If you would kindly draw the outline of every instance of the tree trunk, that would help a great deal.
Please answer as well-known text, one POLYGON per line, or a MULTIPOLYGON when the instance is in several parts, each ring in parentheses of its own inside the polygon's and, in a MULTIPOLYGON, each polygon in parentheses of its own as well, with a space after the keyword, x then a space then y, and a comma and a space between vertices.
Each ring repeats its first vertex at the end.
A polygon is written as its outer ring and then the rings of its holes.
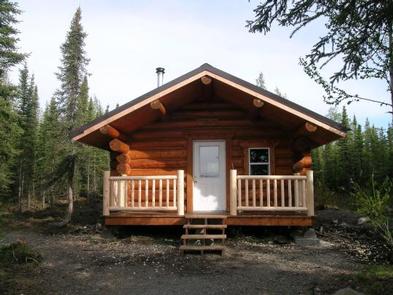
POLYGON ((391 22, 389 25, 389 69, 389 79, 390 77, 389 86, 391 102, 391 114, 392 118, 391 125, 393 128, 393 25, 391 22))
POLYGON ((45 197, 45 191, 43 191, 42 194, 42 208, 45 209, 46 202, 45 197))
POLYGON ((64 222, 64 225, 70 223, 72 218, 73 210, 74 195, 73 192, 73 183, 71 182, 69 182, 68 187, 68 206, 64 222))
POLYGON ((18 190, 18 204, 19 212, 22 212, 22 197, 23 183, 22 170, 20 165, 19 169, 19 173, 18 190))
POLYGON ((27 196, 27 207, 29 211, 31 207, 31 193, 32 192, 28 191, 27 196))

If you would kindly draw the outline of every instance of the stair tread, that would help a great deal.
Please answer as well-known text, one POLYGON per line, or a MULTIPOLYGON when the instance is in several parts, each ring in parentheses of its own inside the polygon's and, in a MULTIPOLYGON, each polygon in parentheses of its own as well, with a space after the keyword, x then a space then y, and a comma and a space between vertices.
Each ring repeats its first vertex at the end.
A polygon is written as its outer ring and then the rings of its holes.
POLYGON ((194 213, 190 214, 185 214, 185 218, 188 219, 226 219, 227 217, 227 215, 221 214, 211 214, 197 213, 194 213))
POLYGON ((180 250, 224 250, 225 248, 224 246, 220 245, 197 245, 199 246, 193 245, 181 245, 180 248, 180 250))
POLYGON ((227 225, 223 224, 186 224, 182 226, 184 227, 182 228, 197 229, 204 229, 202 228, 211 229, 223 229, 227 228, 227 225))
POLYGON ((226 239, 226 234, 187 234, 183 234, 181 237, 181 239, 226 239))

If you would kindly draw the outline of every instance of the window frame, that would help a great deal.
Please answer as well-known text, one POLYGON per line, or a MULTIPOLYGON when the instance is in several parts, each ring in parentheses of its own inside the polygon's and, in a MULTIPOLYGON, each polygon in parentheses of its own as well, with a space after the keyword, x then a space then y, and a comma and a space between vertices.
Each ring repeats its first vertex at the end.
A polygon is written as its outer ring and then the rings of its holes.
POLYGON ((268 174, 266 175, 271 175, 271 148, 269 147, 249 147, 248 150, 248 174, 250 175, 254 175, 252 174, 251 173, 251 165, 267 165, 268 167, 268 174), (267 150, 268 154, 268 161, 265 163, 251 162, 251 159, 250 154, 251 150, 267 150))

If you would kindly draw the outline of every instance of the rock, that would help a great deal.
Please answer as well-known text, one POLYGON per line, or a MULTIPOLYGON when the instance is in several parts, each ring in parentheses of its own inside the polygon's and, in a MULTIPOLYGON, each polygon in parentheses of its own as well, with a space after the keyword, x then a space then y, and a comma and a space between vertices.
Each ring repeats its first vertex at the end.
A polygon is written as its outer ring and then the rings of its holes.
POLYGON ((310 228, 305 232, 303 237, 306 238, 317 238, 315 230, 312 228, 310 228))
POLYGON ((361 292, 356 291, 349 287, 343 289, 341 289, 335 292, 333 295, 364 295, 364 293, 359 293, 361 292))
POLYGON ((357 222, 358 225, 362 225, 369 222, 370 220, 370 218, 368 217, 360 217, 357 222))
POLYGON ((339 226, 344 228, 348 228, 349 226, 346 222, 342 222, 339 226))
POLYGON ((320 241, 317 237, 314 229, 313 228, 309 228, 303 235, 295 235, 294 237, 295 243, 301 246, 318 246, 320 245, 320 241))

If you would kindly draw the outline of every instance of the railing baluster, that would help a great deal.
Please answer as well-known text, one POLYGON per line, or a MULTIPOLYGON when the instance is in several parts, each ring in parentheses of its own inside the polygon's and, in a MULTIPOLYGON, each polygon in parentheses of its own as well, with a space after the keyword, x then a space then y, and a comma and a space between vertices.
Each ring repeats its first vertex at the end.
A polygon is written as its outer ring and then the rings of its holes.
POLYGON ((252 182, 252 191, 253 203, 253 207, 256 207, 256 188, 255 179, 253 179, 252 182))
POLYGON ((268 179, 267 182, 267 207, 270 207, 270 179, 268 179))
POLYGON ((118 195, 117 200, 117 206, 121 207, 122 203, 121 205, 122 192, 121 187, 121 182, 123 182, 119 180, 118 182, 117 180, 117 193, 118 191, 117 197, 118 195))
POLYGON ((147 209, 149 202, 149 183, 147 178, 145 181, 145 206, 147 209))
POLYGON ((277 179, 274 179, 274 207, 275 207, 279 206, 277 204, 277 179))
POLYGON ((281 207, 285 207, 285 192, 284 194, 285 184, 284 179, 281 179, 280 183, 281 191, 281 207))
POLYGON ((238 192, 238 207, 241 207, 242 205, 242 198, 241 200, 242 196, 242 180, 240 179, 238 179, 238 183, 237 188, 238 190, 237 194, 238 192))
POLYGON ((305 207, 306 201, 306 180, 302 180, 302 202, 301 207, 305 207))
POLYGON ((170 194, 169 187, 169 179, 166 179, 166 207, 169 207, 169 192, 170 194))
POLYGON ((295 197, 294 195, 295 199, 295 207, 298 207, 299 205, 299 184, 297 179, 296 178, 294 185, 295 185, 294 189, 295 197))
POLYGON ((288 206, 290 207, 294 206, 292 204, 292 182, 289 178, 288 183, 288 206))
POLYGON ((162 179, 159 179, 159 206, 161 209, 162 205, 162 179))
POLYGON ((264 180, 260 179, 260 207, 263 207, 263 181, 264 180))
POLYGON ((123 181, 125 182, 124 195, 125 195, 124 200, 124 207, 127 208, 128 206, 128 182, 127 180, 123 181))
POLYGON ((246 179, 245 182, 245 206, 248 207, 249 205, 249 193, 248 189, 249 189, 248 183, 248 179, 246 179))
POLYGON ((135 188, 134 180, 131 180, 131 206, 132 208, 136 207, 134 205, 135 191, 134 192, 135 188))
POLYGON ((176 179, 173 179, 173 207, 176 207, 177 201, 177 183, 176 179))
POLYGON ((141 179, 139 179, 138 182, 138 207, 140 208, 142 204, 142 198, 141 200, 142 194, 141 189, 142 191, 142 186, 141 179))
POLYGON ((152 182, 152 207, 155 208, 155 179, 153 179, 152 182))

